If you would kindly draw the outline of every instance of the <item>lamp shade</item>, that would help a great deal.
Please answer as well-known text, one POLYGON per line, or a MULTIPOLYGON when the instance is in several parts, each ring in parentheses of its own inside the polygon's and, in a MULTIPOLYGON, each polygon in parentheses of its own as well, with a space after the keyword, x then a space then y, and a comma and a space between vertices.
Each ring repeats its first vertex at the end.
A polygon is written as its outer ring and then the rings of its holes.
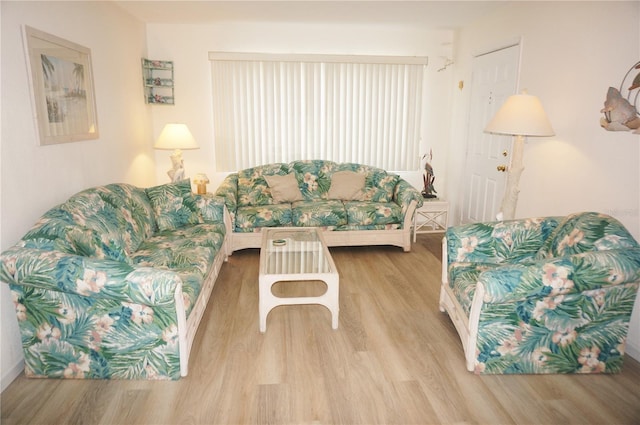
POLYGON ((535 96, 524 93, 523 94, 513 95, 508 98, 485 128, 484 132, 508 135, 537 136, 541 137, 548 136, 552 136, 555 134, 539 99, 535 96))
POLYGON ((154 146, 155 149, 165 149, 169 150, 180 149, 198 149, 199 147, 188 128, 185 124, 170 123, 165 125, 161 133, 154 146))
POLYGON ((198 185, 201 184, 205 184, 210 182, 209 178, 203 173, 199 173, 195 175, 193 179, 194 184, 198 185))

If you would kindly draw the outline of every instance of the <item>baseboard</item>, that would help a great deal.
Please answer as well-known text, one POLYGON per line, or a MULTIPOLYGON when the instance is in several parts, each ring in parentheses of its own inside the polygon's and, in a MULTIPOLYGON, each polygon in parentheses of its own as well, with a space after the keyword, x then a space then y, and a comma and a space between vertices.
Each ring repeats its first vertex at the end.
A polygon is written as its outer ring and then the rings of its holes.
POLYGON ((22 372, 24 368, 24 361, 20 360, 17 364, 5 371, 3 371, 2 376, 0 382, 0 392, 3 392, 18 376, 22 372))
POLYGON ((625 354, 629 355, 631 357, 640 362, 640 349, 636 347, 633 346, 627 342, 625 349, 625 354))

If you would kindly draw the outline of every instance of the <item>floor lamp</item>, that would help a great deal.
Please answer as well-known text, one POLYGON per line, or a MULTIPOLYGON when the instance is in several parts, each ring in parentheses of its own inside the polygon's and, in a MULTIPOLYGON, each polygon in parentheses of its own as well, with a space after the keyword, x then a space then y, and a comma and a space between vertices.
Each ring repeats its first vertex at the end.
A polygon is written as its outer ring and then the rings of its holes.
POLYGON ((167 172, 172 182, 176 182, 185 178, 185 173, 181 149, 198 149, 199 147, 188 128, 185 124, 170 123, 166 124, 154 146, 155 149, 175 150, 170 157, 172 164, 172 168, 167 172))
POLYGON ((523 153, 525 137, 542 137, 551 136, 555 134, 540 101, 536 96, 529 95, 524 90, 522 94, 513 95, 508 98, 485 128, 485 132, 494 134, 516 136, 513 143, 511 163, 507 170, 507 182, 499 216, 502 219, 514 219, 519 191, 519 180, 523 170, 523 153))

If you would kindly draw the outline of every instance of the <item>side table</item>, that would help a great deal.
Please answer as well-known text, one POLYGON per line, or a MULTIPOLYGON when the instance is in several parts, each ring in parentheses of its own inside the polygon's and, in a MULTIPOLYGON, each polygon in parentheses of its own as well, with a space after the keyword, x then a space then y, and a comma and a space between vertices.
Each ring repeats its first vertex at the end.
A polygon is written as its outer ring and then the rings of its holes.
POLYGON ((440 233, 446 231, 448 224, 448 203, 446 200, 439 198, 433 198, 429 199, 425 199, 422 207, 416 209, 413 222, 413 242, 415 243, 417 238, 417 234, 428 233, 440 233))

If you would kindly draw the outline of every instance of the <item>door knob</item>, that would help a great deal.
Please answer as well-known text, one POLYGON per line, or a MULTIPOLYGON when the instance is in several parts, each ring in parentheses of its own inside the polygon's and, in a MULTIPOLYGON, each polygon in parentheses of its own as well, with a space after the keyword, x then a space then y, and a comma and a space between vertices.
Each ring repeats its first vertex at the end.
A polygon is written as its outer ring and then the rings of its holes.
POLYGON ((498 165, 497 168, 498 171, 501 172, 505 172, 507 168, 506 165, 498 165))

